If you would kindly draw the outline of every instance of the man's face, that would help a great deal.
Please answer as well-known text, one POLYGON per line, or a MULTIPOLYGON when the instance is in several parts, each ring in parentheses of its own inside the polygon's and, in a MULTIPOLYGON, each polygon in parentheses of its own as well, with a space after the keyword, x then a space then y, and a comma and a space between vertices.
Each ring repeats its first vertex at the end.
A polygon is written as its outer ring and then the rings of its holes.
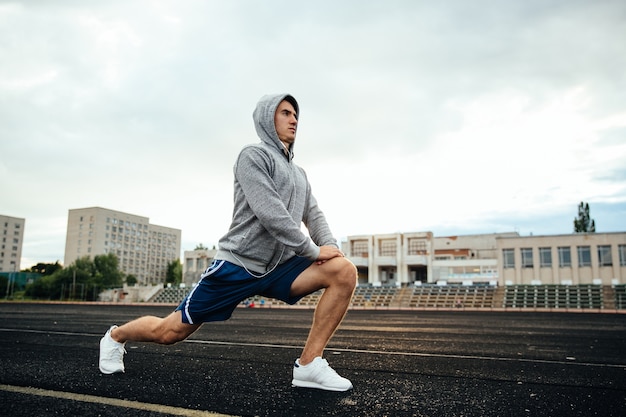
POLYGON ((295 140, 298 119, 293 105, 284 99, 277 108, 274 119, 276 131, 279 139, 288 149, 295 140))

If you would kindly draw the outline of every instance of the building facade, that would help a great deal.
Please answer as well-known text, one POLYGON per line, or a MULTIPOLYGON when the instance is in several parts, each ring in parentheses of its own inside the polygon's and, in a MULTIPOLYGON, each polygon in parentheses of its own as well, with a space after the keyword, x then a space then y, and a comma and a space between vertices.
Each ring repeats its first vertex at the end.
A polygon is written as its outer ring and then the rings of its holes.
POLYGON ((169 263, 180 258, 181 243, 181 231, 177 229, 150 224, 149 218, 98 207, 69 210, 64 261, 66 266, 85 256, 92 258, 97 255, 113 253, 118 257, 120 270, 127 274, 133 274, 137 279, 139 284, 146 285, 153 285, 165 282, 167 267, 169 263))
POLYGON ((198 282, 202 273, 206 270, 217 252, 217 249, 197 249, 199 250, 188 251, 184 251, 183 273, 183 277, 182 281, 187 287, 192 286, 198 282))
POLYGON ((431 232, 418 233, 351 236, 347 241, 342 243, 342 250, 357 267, 359 284, 387 285, 402 285, 418 282, 433 282, 434 237, 431 232))
POLYGON ((12 217, 4 215, 0 215, 0 232, 1 236, 0 245, 0 272, 19 272, 21 268, 21 263, 22 249, 24 237, 25 219, 21 218, 12 217))
POLYGON ((542 236, 516 237, 512 238, 504 237, 497 240, 498 250, 498 261, 500 272, 500 281, 504 284, 553 284, 576 285, 582 284, 615 285, 626 283, 626 233, 581 233, 577 234, 542 236))
POLYGON ((626 283, 626 233, 600 233, 521 237, 517 232, 494 234, 436 237, 430 232, 417 233, 350 236, 342 245, 342 249, 357 267, 360 285, 390 285, 395 286, 418 285, 425 283, 479 285, 546 284, 562 284, 567 285, 590 284, 614 285, 626 283))

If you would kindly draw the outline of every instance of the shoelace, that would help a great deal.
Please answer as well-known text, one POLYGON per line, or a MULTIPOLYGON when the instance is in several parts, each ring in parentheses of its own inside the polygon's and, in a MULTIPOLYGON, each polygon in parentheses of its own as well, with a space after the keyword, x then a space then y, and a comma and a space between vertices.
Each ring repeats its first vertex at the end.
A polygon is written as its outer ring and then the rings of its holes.
POLYGON ((322 359, 320 363, 321 364, 320 368, 325 368, 328 370, 325 372, 329 372, 332 373, 333 376, 339 376, 337 372, 331 367, 329 365, 326 359, 322 359))
POLYGON ((127 353, 127 351, 125 349, 125 345, 122 344, 122 345, 112 348, 109 352, 109 358, 113 358, 118 359, 119 356, 127 353))

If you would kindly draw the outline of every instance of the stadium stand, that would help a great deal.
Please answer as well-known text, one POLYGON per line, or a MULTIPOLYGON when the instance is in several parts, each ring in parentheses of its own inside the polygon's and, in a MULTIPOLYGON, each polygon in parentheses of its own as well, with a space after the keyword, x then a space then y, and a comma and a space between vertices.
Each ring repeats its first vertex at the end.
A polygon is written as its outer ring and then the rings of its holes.
POLYGON ((496 287, 492 286, 480 285, 465 286, 459 285, 448 285, 444 286, 438 285, 421 285, 413 288, 413 294, 409 306, 416 308, 424 307, 427 308, 492 308, 493 302, 496 287))
MULTIPOLYGON (((356 288, 351 304, 351 308, 362 309, 424 308, 461 309, 469 308, 474 309, 488 308, 527 309, 626 309, 626 285, 605 286, 585 284, 577 285, 509 285, 502 287, 487 285, 446 285, 425 284, 421 285, 405 287, 361 285, 356 288)), ((149 302, 179 304, 191 288, 172 288, 161 289, 149 302)), ((259 307, 288 306, 283 302, 257 296, 243 301, 240 305, 259 307)), ((315 308, 324 290, 320 290, 301 299, 294 307, 301 308, 315 308)))
POLYGON ((355 291, 352 301, 352 307, 389 307, 397 293, 398 289, 397 287, 384 287, 362 286, 358 286, 355 291))
POLYGON ((598 285, 511 285, 505 287, 505 295, 503 307, 514 308, 584 308, 600 309, 604 307, 602 286, 598 285))
POLYGON ((160 291, 153 297, 148 302, 161 303, 168 303, 179 304, 190 291, 190 288, 185 288, 172 287, 168 288, 165 288, 160 291))
POLYGON ((614 285, 614 292, 615 308, 618 309, 626 309, 626 284, 622 284, 618 285, 614 285))

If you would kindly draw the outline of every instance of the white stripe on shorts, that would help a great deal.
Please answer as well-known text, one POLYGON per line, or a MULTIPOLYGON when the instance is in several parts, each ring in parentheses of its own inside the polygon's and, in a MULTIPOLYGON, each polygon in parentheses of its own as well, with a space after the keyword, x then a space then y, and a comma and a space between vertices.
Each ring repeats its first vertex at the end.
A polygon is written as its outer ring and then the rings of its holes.
POLYGON ((197 285, 194 287, 187 297, 183 313, 184 313, 188 320, 189 324, 194 324, 189 311, 189 307, 190 301, 194 292, 200 285, 201 281, 214 273, 221 268, 225 261, 221 260, 217 264, 215 260, 211 265, 201 276, 201 278, 197 285))

